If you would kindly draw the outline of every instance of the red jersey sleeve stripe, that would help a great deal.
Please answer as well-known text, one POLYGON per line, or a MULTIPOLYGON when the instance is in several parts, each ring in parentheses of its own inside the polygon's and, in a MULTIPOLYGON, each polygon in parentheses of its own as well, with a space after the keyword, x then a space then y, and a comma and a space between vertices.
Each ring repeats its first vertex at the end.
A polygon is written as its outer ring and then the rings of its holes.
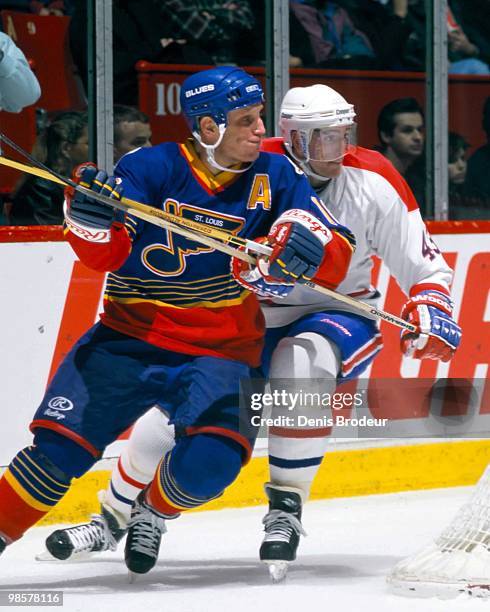
POLYGON ((419 209, 416 199, 407 183, 400 173, 396 170, 389 160, 380 153, 372 150, 361 147, 356 147, 353 151, 349 151, 345 157, 343 163, 344 167, 352 167, 374 172, 386 179, 395 190, 407 208, 409 212, 419 209))

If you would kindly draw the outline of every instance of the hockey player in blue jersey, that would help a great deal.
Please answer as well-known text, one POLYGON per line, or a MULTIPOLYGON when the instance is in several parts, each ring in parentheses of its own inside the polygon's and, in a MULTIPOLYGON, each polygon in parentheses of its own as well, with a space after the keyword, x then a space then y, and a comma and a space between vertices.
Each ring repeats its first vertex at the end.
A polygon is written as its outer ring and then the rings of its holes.
POLYGON ((80 183, 117 199, 121 194, 172 213, 253 239, 266 237, 274 252, 256 266, 231 266, 229 256, 130 216, 122 218, 110 207, 77 192, 67 194, 66 237, 82 261, 91 268, 109 272, 102 319, 83 336, 66 357, 49 386, 31 425, 35 441, 16 455, 0 480, 0 552, 42 517, 65 495, 73 477, 80 477, 100 458, 105 447, 156 403, 169 417, 177 432, 175 447, 163 457, 151 483, 139 494, 133 509, 126 546, 126 563, 133 572, 145 573, 155 564, 165 522, 222 494, 250 457, 256 432, 244 430, 238 408, 239 378, 251 376, 251 369, 259 365, 265 324, 255 294, 286 295, 296 283, 309 279, 334 289, 345 276, 352 252, 351 232, 336 222, 312 191, 304 175, 283 156, 258 152, 265 131, 261 117, 263 94, 259 81, 236 67, 219 67, 190 76, 182 85, 181 104, 194 138, 183 144, 168 143, 132 152, 121 159, 112 178, 92 167, 80 170, 80 183))

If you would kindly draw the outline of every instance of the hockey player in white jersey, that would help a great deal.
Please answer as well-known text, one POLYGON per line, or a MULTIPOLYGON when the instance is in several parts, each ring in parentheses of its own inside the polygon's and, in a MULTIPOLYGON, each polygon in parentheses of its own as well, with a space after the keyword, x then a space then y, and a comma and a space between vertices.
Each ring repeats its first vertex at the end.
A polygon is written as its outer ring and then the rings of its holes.
MULTIPOLYGON (((321 198, 340 222, 347 222, 356 237, 357 245, 347 276, 338 288, 339 292, 374 304, 380 296, 371 283, 372 254, 384 261, 408 298, 401 316, 417 326, 419 334, 401 333, 401 351, 413 357, 449 360, 459 345, 461 330, 453 319, 449 285, 453 274, 427 232, 414 197, 403 178, 380 153, 348 144, 355 117, 354 108, 340 94, 324 84, 290 89, 282 102, 280 123, 282 138, 265 141, 266 150, 288 153, 307 176, 321 198)), ((334 393, 338 384, 359 376, 383 347, 377 323, 342 304, 306 288, 298 287, 284 299, 264 302, 263 309, 268 329, 263 360, 270 379, 322 379, 322 393, 334 393)), ((260 549, 260 559, 270 565, 273 580, 285 577, 288 563, 295 559, 302 528, 300 516, 329 439, 322 430, 309 429, 306 437, 288 437, 286 433, 269 436, 270 481, 264 486, 269 500, 269 511, 264 519, 265 537, 260 549)), ((55 531, 47 540, 47 548, 56 558, 66 558, 74 553, 106 549, 116 543, 111 534, 121 537, 132 501, 151 478, 165 445, 171 449, 172 435, 161 412, 153 408, 136 425, 127 448, 121 458, 103 502, 103 512, 86 525, 55 531)), ((237 274, 247 275, 241 268, 237 274)))
MULTIPOLYGON (((290 89, 282 102, 280 123, 284 147, 306 174, 320 197, 340 221, 347 219, 356 238, 356 247, 347 276, 338 288, 339 292, 374 304, 380 296, 371 284, 372 254, 382 259, 408 298, 402 310, 402 317, 415 324, 420 331, 418 335, 401 332, 401 350, 412 357, 449 360, 460 342, 461 330, 452 317, 452 305, 449 289, 452 273, 427 232, 414 197, 405 181, 380 153, 348 144, 354 120, 354 109, 339 93, 324 85, 290 89)), ((263 305, 269 339, 281 337, 272 354, 269 371, 270 379, 322 379, 322 391, 333 394, 338 384, 360 375, 383 347, 377 325, 340 303, 318 295, 306 288, 295 291, 281 303, 263 305)), ((288 562, 294 560, 301 530, 301 510, 324 455, 328 439, 321 430, 310 429, 303 431, 303 437, 288 437, 287 431, 269 437, 269 458, 271 482, 265 485, 271 509, 264 520, 266 534, 260 550, 260 558, 271 564, 272 576, 277 579, 284 575, 288 562)), ((269 349, 275 345, 269 341, 265 346, 269 349)))

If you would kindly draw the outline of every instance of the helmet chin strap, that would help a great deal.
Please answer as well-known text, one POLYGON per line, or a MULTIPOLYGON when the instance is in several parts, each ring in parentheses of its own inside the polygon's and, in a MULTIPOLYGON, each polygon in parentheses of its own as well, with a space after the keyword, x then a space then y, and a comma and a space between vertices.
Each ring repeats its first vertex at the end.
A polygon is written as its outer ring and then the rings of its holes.
POLYGON ((310 163, 310 157, 307 148, 303 151, 305 155, 305 159, 301 159, 297 157, 294 153, 292 146, 288 143, 286 146, 286 148, 295 161, 300 167, 303 172, 310 178, 319 183, 327 183, 331 178, 318 174, 311 168, 310 163))
POLYGON ((303 163, 305 164, 301 164, 303 170, 308 177, 316 182, 323 184, 328 183, 331 179, 331 177, 327 177, 316 173, 311 167, 309 163, 303 163))
MULTIPOLYGON (((308 160, 304 161, 301 165, 302 169, 308 177, 312 179, 316 182, 323 183, 330 181, 332 177, 328 177, 321 175, 314 171, 311 165, 311 161, 313 160, 309 157, 308 160)), ((332 162, 336 162, 342 160, 346 155, 342 155, 332 160, 314 160, 312 161, 322 161, 326 163, 332 162)))
POLYGON ((201 146, 205 149, 207 162, 213 167, 219 170, 238 174, 246 172, 254 163, 251 163, 242 169, 234 169, 220 165, 215 158, 215 149, 221 144, 226 128, 225 124, 219 124, 218 127, 219 133, 219 137, 216 143, 212 145, 205 144, 202 140, 199 132, 194 130, 192 133, 201 146))

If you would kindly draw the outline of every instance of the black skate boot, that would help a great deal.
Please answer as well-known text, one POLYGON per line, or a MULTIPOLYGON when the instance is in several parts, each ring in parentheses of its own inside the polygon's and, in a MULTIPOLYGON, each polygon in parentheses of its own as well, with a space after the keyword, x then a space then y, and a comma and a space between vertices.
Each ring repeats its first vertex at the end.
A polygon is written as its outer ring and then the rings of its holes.
MULTIPOLYGON (((93 514, 90 522, 73 527, 54 531, 46 540, 46 547, 50 554, 57 559, 62 561, 87 553, 102 552, 108 550, 116 550, 118 542, 122 539, 126 531, 126 527, 118 519, 112 510, 102 504, 100 514, 93 514)), ((40 555, 39 560, 47 560, 40 555)))
POLYGON ((263 520, 265 536, 259 551, 260 560, 268 564, 271 578, 274 582, 280 581, 286 577, 288 563, 295 560, 300 535, 306 535, 301 524, 302 501, 299 489, 288 487, 266 484, 265 490, 269 500, 269 511, 263 520))
POLYGON ((159 514, 145 502, 145 489, 138 496, 133 505, 130 520, 128 524, 128 534, 125 549, 125 561, 130 573, 143 574, 151 570, 154 566, 158 558, 160 544, 162 534, 166 532, 165 517, 159 514))

